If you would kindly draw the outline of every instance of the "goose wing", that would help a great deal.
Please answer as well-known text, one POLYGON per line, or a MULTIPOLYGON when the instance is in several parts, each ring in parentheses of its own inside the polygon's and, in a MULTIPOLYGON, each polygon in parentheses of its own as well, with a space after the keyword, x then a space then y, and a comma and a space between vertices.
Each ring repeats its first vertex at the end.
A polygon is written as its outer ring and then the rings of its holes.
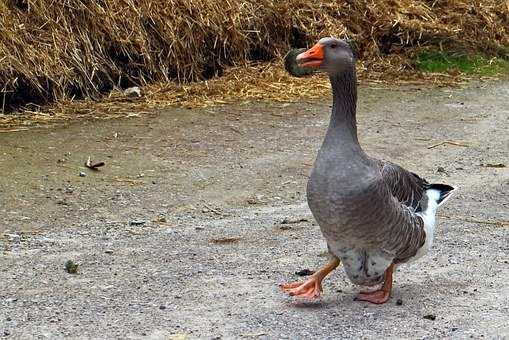
POLYGON ((381 193, 385 192, 384 196, 388 198, 386 208, 386 215, 388 219, 384 229, 385 240, 383 248, 394 254, 394 263, 398 263, 405 262, 412 258, 423 245, 426 239, 426 235, 423 219, 416 212, 420 210, 420 204, 426 189, 429 184, 426 180, 411 172, 393 163, 384 161, 377 161, 381 175, 379 183, 379 189, 381 193))
POLYGON ((427 181, 411 171, 406 170, 400 166, 390 162, 382 161, 378 161, 382 178, 392 194, 399 202, 414 209, 417 209, 426 189, 429 184, 427 181))

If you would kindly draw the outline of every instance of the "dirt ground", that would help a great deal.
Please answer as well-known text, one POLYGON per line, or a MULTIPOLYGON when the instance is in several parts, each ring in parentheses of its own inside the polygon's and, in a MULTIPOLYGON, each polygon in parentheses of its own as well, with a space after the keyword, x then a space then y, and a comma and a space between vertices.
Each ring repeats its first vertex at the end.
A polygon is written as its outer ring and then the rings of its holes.
POLYGON ((352 300, 359 289, 348 282, 341 268, 324 281, 324 296, 313 302, 299 301, 281 294, 276 284, 297 278, 296 271, 316 268, 324 262, 325 243, 305 203, 305 182, 328 122, 330 100, 292 104, 261 103, 196 110, 170 110, 142 116, 106 121, 91 121, 0 135, 0 338, 17 339, 110 339, 259 338, 263 339, 350 338, 509 338, 509 167, 509 143, 509 81, 483 83, 473 83, 458 89, 395 88, 381 89, 361 87, 358 119, 361 141, 369 154, 394 161, 432 180, 460 186, 459 192, 443 207, 433 252, 417 263, 397 269, 392 300, 382 306, 371 305, 352 300), (88 157, 107 164, 96 173, 82 166, 88 157), (68 274, 63 267, 67 259, 78 263, 78 274, 68 274))

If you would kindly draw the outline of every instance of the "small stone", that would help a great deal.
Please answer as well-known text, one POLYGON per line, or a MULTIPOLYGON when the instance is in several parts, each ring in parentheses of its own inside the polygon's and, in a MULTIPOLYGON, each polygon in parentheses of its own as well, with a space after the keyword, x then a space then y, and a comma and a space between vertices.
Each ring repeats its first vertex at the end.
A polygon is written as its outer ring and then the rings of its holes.
POLYGON ((73 274, 77 274, 78 270, 78 264, 71 260, 67 260, 65 264, 65 269, 68 273, 73 274))
POLYGON ((423 318, 426 319, 433 321, 436 320, 436 315, 432 314, 426 314, 428 315, 424 315, 423 318))
POLYGON ((82 177, 86 177, 86 173, 84 172, 79 172, 79 176, 82 177))
POLYGON ((301 276, 309 276, 314 274, 314 271, 308 269, 304 269, 302 270, 301 270, 295 273, 296 275, 301 276))
POLYGON ((11 333, 7 330, 4 330, 3 334, 5 335, 3 336, 9 336, 10 334, 11 333))
POLYGON ((196 229, 194 230, 200 231, 204 230, 204 227, 198 226, 194 228, 196 229))
POLYGON ((159 308, 161 310, 165 310, 166 308, 166 306, 162 305, 160 305, 159 308))
POLYGON ((397 299, 396 304, 396 305, 400 306, 403 305, 403 300, 401 299, 397 299))
POLYGON ((16 234, 5 234, 9 239, 12 243, 20 243, 21 239, 20 235, 16 234))
POLYGON ((108 249, 104 251, 104 253, 109 254, 113 254, 113 250, 108 249))
POLYGON ((246 201, 248 204, 254 205, 259 203, 257 199, 253 197, 248 198, 246 201))
POLYGON ((143 220, 134 220, 129 222, 129 224, 132 226, 141 226, 145 224, 147 222, 143 220))
POLYGON ((440 173, 445 173, 446 171, 444 167, 440 166, 437 168, 437 172, 440 173))
POLYGON ((124 91, 124 95, 130 97, 141 97, 141 92, 140 88, 135 86, 136 87, 132 87, 128 88, 124 91))
POLYGON ((282 220, 281 224, 295 224, 303 222, 308 222, 308 219, 306 218, 289 218, 287 217, 282 220))

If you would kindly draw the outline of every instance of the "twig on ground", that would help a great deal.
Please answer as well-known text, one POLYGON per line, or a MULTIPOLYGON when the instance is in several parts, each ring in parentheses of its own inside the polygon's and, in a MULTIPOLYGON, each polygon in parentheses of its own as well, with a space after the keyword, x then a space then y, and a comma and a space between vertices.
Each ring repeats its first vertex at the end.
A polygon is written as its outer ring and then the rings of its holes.
POLYGON ((427 147, 429 149, 431 149, 439 146, 448 144, 451 145, 466 147, 469 147, 469 145, 459 142, 448 140, 438 143, 434 144, 427 147))
POLYGON ((126 182, 134 185, 135 184, 144 184, 144 181, 140 180, 136 180, 127 178, 120 178, 116 177, 112 180, 119 182, 126 182))
POLYGON ((206 204, 204 204, 205 207, 217 215, 224 215, 221 211, 210 206, 206 204))
POLYGON ((498 221, 494 220, 482 220, 470 218, 459 216, 452 216, 444 214, 438 214, 439 217, 461 221, 465 222, 483 224, 493 225, 501 227, 504 227, 509 226, 509 221, 501 220, 498 221))

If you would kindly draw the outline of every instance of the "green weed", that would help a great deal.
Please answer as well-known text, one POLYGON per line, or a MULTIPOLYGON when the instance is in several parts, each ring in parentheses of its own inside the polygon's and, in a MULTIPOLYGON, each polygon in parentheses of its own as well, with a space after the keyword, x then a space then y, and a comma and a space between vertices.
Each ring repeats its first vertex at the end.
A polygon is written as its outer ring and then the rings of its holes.
POLYGON ((492 58, 480 55, 470 55, 436 52, 423 52, 417 57, 416 64, 421 71, 428 72, 433 72, 440 73, 452 71, 456 71, 467 74, 475 74, 483 76, 494 76, 504 74, 509 74, 509 60, 495 57, 492 58))

